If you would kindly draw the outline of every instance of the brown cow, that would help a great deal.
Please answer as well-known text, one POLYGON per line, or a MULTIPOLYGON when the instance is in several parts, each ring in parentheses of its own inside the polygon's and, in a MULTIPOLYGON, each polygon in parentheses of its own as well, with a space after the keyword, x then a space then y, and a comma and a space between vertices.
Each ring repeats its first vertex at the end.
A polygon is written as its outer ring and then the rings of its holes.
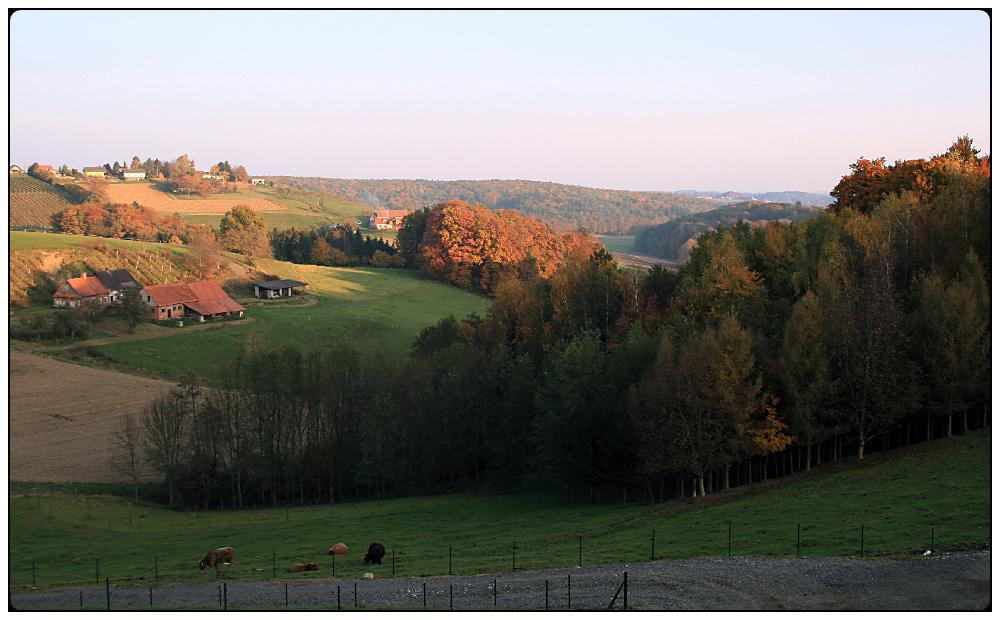
POLYGON ((234 563, 234 550, 230 547, 224 547, 210 551, 200 563, 199 566, 203 570, 207 567, 213 567, 217 564, 230 564, 234 563))
POLYGON ((338 555, 347 554, 348 548, 344 543, 338 543, 333 546, 329 549, 328 555, 338 555))
POLYGON ((319 570, 318 564, 314 562, 311 562, 307 564, 293 564, 289 571, 289 572, 296 573, 306 571, 314 571, 319 570))

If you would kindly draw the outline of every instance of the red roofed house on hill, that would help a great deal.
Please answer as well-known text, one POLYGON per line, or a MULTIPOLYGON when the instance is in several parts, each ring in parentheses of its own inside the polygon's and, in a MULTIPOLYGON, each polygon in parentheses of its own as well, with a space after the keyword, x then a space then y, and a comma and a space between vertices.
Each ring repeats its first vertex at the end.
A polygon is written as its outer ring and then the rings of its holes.
POLYGON ((86 304, 95 304, 107 306, 120 300, 122 291, 127 288, 140 288, 140 286, 126 269, 116 269, 100 271, 89 277, 83 272, 79 278, 71 278, 56 291, 53 296, 53 302, 55 307, 79 307, 86 304))
POLYGON ((397 229, 401 227, 403 218, 410 213, 408 210, 396 210, 378 209, 371 214, 369 227, 376 230, 397 229))
POLYGON ((150 310, 149 318, 156 321, 191 316, 204 323, 206 317, 221 316, 228 316, 235 312, 241 318, 245 308, 232 300, 216 281, 204 281, 206 282, 166 284, 149 286, 142 288, 141 298, 150 310))
POLYGON ((77 308, 92 304, 111 305, 111 291, 95 276, 88 276, 83 272, 78 278, 71 278, 58 289, 53 295, 53 302, 55 307, 77 308))

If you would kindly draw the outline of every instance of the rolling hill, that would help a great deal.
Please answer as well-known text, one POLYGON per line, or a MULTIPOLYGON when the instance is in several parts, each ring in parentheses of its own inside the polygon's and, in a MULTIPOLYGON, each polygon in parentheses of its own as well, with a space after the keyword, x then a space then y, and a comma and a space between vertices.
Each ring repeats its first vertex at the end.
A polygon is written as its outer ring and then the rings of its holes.
POLYGON ((316 177, 269 176, 275 183, 335 195, 347 200, 365 203, 371 208, 408 209, 427 207, 448 200, 463 200, 471 204, 481 204, 490 210, 509 209, 547 224, 557 232, 567 232, 585 226, 595 233, 614 234, 627 234, 637 227, 658 224, 686 214, 708 210, 716 206, 712 201, 664 192, 641 192, 592 188, 548 182, 520 180, 470 180, 448 181, 392 179, 343 179, 316 177))

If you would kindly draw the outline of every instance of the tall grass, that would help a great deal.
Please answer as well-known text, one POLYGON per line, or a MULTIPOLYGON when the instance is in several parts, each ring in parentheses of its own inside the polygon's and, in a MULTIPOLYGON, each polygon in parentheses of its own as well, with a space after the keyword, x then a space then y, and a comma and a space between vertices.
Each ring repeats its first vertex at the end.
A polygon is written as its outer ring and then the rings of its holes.
POLYGON ((236 510, 172 511, 159 506, 133 506, 120 496, 75 494, 67 485, 52 492, 47 485, 12 484, 9 508, 11 589, 30 587, 33 565, 38 588, 93 584, 108 577, 114 583, 215 580, 216 570, 199 571, 197 564, 207 551, 222 545, 235 547, 236 563, 218 570, 220 578, 240 581, 322 577, 357 578, 365 571, 380 577, 396 576, 447 576, 450 566, 455 575, 574 567, 594 564, 705 557, 746 556, 861 556, 861 528, 864 524, 864 558, 913 557, 930 547, 933 526, 936 552, 988 547, 990 539, 990 430, 984 430, 865 458, 864 462, 841 460, 783 480, 736 489, 697 501, 683 500, 647 505, 604 499, 602 504, 566 502, 563 498, 544 494, 503 495, 463 493, 328 505, 236 510), (363 565, 362 558, 371 542, 383 542, 388 553, 381 566, 363 565), (288 574, 290 564, 313 561, 321 566, 319 573, 288 574), (347 544, 351 552, 334 560, 326 552, 337 541, 347 544))

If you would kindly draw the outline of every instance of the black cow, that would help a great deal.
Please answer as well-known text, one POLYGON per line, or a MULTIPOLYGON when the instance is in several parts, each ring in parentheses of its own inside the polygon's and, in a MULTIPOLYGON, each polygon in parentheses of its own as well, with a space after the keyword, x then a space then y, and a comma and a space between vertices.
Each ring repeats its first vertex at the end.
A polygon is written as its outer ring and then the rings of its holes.
POLYGON ((368 551, 364 558, 365 563, 371 562, 373 564, 381 564, 381 560, 385 555, 385 547, 380 543, 372 543, 370 546, 368 551))

